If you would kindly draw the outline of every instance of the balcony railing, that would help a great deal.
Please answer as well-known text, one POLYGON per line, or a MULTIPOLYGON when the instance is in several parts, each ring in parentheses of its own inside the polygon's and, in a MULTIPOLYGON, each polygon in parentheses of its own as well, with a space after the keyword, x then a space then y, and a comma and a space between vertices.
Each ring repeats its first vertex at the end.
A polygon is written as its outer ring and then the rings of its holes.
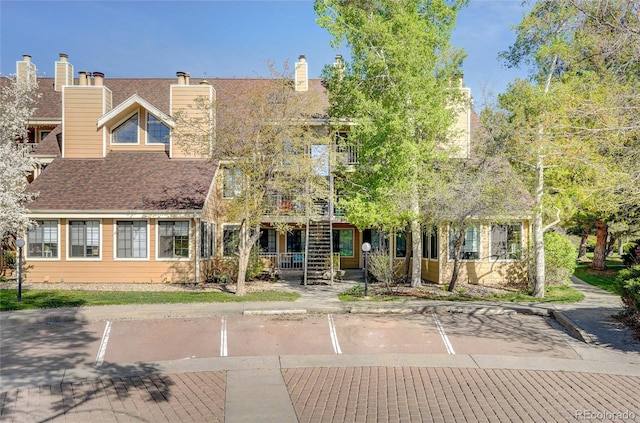
POLYGON ((345 165, 354 165, 358 163, 358 151, 359 149, 355 146, 338 143, 336 146, 336 152, 338 157, 338 161, 342 162, 345 165))
MULTIPOLYGON (((304 268, 305 253, 292 252, 280 253, 267 253, 261 252, 259 255, 265 265, 274 269, 287 270, 303 270, 304 268)), ((338 264, 336 269, 333 270, 339 270, 340 266, 339 253, 333 253, 334 261, 334 265, 338 264)))

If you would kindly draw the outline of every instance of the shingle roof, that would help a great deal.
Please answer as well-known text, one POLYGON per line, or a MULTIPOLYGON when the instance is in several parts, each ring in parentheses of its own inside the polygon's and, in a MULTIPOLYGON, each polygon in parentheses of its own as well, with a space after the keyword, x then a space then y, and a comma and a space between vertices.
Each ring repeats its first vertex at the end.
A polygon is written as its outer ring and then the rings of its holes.
POLYGON ((28 192, 39 192, 39 196, 27 206, 32 212, 45 211, 87 211, 91 210, 118 211, 133 211, 172 210, 189 211, 202 209, 215 174, 216 166, 209 161, 196 159, 171 159, 163 152, 128 152, 110 152, 105 159, 55 159, 29 187, 28 192))
POLYGON ((31 155, 38 156, 52 156, 57 157, 61 155, 61 147, 62 126, 63 125, 59 124, 41 141, 37 145, 31 155))
MULTIPOLYGON (((112 104, 114 108, 134 94, 137 94, 145 100, 152 104, 166 114, 170 114, 170 86, 177 83, 177 79, 173 78, 110 78, 104 78, 104 85, 113 92, 112 104)), ((38 78, 40 96, 34 119, 62 119, 62 93, 53 91, 54 78, 38 78)), ((236 78, 227 79, 221 78, 206 79, 215 88, 217 101, 223 101, 238 90, 245 90, 250 85, 268 81, 268 79, 236 78)), ((309 79, 309 92, 323 94, 325 90, 320 79, 309 79)), ((323 108, 314 112, 318 114, 323 113, 328 103, 320 104, 323 108)), ((201 79, 191 78, 191 86, 200 83, 201 79)), ((73 84, 79 85, 77 78, 73 84)))

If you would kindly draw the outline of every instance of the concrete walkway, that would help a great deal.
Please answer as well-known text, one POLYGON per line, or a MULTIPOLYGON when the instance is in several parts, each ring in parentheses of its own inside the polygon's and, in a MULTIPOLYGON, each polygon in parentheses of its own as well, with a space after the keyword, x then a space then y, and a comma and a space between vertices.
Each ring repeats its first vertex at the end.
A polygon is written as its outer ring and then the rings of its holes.
POLYGON ((341 303, 335 295, 361 282, 354 276, 334 286, 301 286, 297 283, 277 283, 277 289, 297 290, 301 295, 296 302, 109 306, 0 313, 0 325, 24 322, 82 321, 175 317, 195 317, 242 313, 412 313, 416 312, 525 313, 552 315, 578 339, 574 344, 582 359, 540 358, 481 355, 403 354, 378 355, 222 357, 148 363, 127 367, 79 368, 59 373, 53 372, 35 379, 31 376, 3 378, 0 396, 0 420, 10 422, 53 421, 76 422, 120 421, 189 422, 321 422, 528 421, 574 421, 592 419, 604 421, 640 421, 640 343, 611 317, 622 308, 618 297, 574 279, 574 286, 585 294, 585 300, 576 304, 514 304, 423 301, 341 303))

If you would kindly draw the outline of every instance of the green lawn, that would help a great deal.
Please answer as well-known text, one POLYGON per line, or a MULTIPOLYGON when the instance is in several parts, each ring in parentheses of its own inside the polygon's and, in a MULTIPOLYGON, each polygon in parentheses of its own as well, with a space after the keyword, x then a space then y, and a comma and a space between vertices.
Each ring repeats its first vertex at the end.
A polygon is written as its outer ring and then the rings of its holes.
POLYGON ((294 301, 299 297, 299 293, 275 291, 269 291, 249 293, 242 297, 237 296, 232 293, 216 292, 158 292, 136 291, 85 291, 53 290, 22 290, 22 301, 17 302, 17 290, 0 290, 0 310, 20 310, 46 308, 107 305, 146 304, 173 303, 198 303, 231 302, 289 301, 294 301))
MULTIPOLYGON (((578 302, 584 299, 584 295, 573 288, 565 286, 555 286, 547 288, 544 298, 536 298, 529 295, 524 291, 516 291, 498 295, 492 295, 484 297, 478 297, 451 295, 446 295, 431 297, 428 298, 432 300, 451 301, 486 301, 509 302, 534 302, 545 303, 550 302, 565 303, 578 302)), ((361 288, 357 287, 339 295, 340 301, 384 301, 405 300, 411 297, 406 296, 378 295, 370 296, 365 300, 363 297, 363 292, 361 288)), ((422 297, 415 299, 426 299, 422 297)))
POLYGON ((580 264, 574 272, 574 276, 589 284, 600 288, 610 292, 615 293, 615 290, 613 284, 618 273, 622 266, 612 267, 604 271, 599 271, 590 269, 587 264, 580 264))

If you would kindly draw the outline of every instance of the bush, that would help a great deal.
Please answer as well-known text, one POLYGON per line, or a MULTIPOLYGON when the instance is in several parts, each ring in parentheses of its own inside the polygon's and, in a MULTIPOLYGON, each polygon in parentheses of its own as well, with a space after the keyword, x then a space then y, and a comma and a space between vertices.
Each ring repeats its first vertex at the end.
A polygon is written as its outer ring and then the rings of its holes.
POLYGON ((567 237, 555 232, 549 232, 544 234, 545 256, 545 273, 546 281, 549 286, 556 285, 568 285, 570 282, 570 277, 573 273, 577 265, 577 251, 575 245, 567 237))
POLYGON ((597 241, 596 237, 590 236, 589 236, 586 243, 586 248, 587 252, 589 252, 593 253, 595 249, 597 242, 597 241))
POLYGON ((16 256, 15 252, 11 251, 7 251, 4 255, 5 266, 10 269, 15 269, 16 267, 16 256))
POLYGON ((622 301, 629 312, 636 314, 640 313, 640 265, 636 265, 628 269, 624 269, 619 272, 614 284, 616 291, 621 297, 622 301))
POLYGON ((387 288, 394 282, 395 277, 393 265, 389 258, 389 252, 382 248, 380 249, 376 249, 369 253, 367 259, 368 271, 376 281, 383 282, 387 288))
POLYGON ((626 267, 630 267, 635 265, 640 264, 640 239, 634 242, 626 244, 624 248, 624 253, 622 257, 623 263, 626 267))

